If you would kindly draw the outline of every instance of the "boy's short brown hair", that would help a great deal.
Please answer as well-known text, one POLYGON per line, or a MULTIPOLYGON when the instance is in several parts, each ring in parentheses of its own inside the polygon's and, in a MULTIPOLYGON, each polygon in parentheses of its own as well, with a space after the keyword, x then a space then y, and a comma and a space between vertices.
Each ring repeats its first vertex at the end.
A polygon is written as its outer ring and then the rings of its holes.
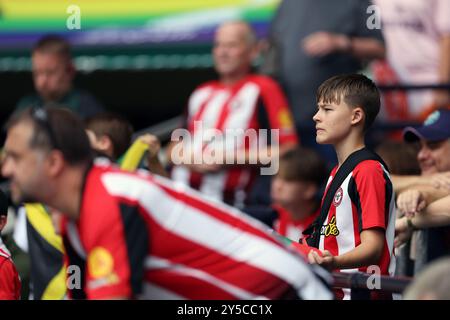
POLYGON ((279 165, 278 177, 288 181, 311 182, 318 186, 323 184, 328 175, 328 172, 325 161, 321 158, 317 152, 303 147, 297 147, 297 148, 289 150, 280 156, 279 165))
POLYGON ((130 145, 133 132, 133 128, 129 121, 120 115, 112 112, 103 112, 86 119, 85 124, 87 130, 91 130, 97 138, 104 136, 110 137, 113 147, 113 158, 116 160, 123 155, 130 145))
POLYGON ((358 107, 362 108, 365 114, 364 133, 373 123, 380 110, 380 94, 374 82, 365 76, 360 74, 344 74, 332 77, 321 84, 317 91, 316 98, 317 103, 321 102, 326 103, 340 103, 342 99, 348 106, 353 108, 358 107))

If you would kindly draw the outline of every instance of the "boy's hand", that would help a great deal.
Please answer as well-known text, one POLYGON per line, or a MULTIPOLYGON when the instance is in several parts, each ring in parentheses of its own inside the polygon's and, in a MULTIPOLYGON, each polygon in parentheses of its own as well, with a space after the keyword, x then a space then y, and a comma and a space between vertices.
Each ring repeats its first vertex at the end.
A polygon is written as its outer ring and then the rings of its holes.
POLYGON ((316 252, 313 250, 311 250, 308 255, 308 259, 311 264, 316 264, 320 265, 330 271, 334 269, 335 269, 335 258, 328 250, 324 250, 322 253, 322 257, 316 252))

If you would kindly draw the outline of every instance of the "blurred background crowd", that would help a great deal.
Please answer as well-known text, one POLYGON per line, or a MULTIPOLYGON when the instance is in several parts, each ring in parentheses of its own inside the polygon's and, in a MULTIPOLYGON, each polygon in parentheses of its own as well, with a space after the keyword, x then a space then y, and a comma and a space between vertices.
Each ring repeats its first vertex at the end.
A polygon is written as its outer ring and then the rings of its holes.
MULTIPOLYGON (((156 172, 185 183, 210 196, 239 208, 295 241, 317 214, 327 175, 336 162, 336 157, 331 147, 316 144, 313 116, 317 109, 316 90, 324 80, 341 73, 363 73, 377 84, 382 94, 382 108, 373 129, 368 133, 367 144, 378 152, 389 166, 397 198, 398 213, 396 247, 397 263, 396 276, 414 277, 434 260, 450 254, 450 153, 450 0, 223 0, 207 1, 189 0, 114 2, 104 0, 67 2, 58 0, 34 1, 0 0, 0 119, 3 125, 13 112, 29 106, 62 105, 71 109, 85 119, 93 146, 115 160, 122 157, 131 143, 139 136, 145 140, 152 156, 156 153, 159 161, 148 158, 147 162, 156 172), (260 176, 257 170, 208 165, 178 166, 172 164, 170 134, 177 128, 190 129, 194 120, 208 121, 211 117, 217 120, 213 127, 223 131, 227 126, 219 122, 229 116, 235 128, 257 128, 280 129, 280 169, 275 176, 260 176), (209 111, 227 104, 227 96, 220 96, 225 87, 242 96, 242 102, 219 114, 209 111), (257 94, 243 88, 247 81, 257 84, 257 94), (250 103, 253 114, 245 115, 245 103, 250 103), (425 216, 442 214, 434 220, 425 216)), ((28 298, 33 290, 29 284, 32 265, 21 225, 17 208, 10 207, 9 220, 2 233, 22 278, 22 298, 28 298)), ((437 298, 439 293, 431 293, 422 285, 425 298, 437 298)), ((8 183, 3 178, 2 189, 7 191, 8 183)), ((414 292, 409 297, 420 298, 420 293, 414 292)), ((446 279, 450 279, 447 262, 446 279)))

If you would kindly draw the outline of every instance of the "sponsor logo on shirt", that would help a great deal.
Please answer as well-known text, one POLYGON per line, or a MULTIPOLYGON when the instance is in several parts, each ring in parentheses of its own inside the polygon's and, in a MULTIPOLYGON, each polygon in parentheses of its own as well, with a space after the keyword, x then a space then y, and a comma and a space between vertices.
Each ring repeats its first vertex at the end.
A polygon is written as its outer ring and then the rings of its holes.
POLYGON ((325 237, 332 236, 338 236, 339 234, 339 229, 337 228, 336 221, 336 216, 333 216, 327 225, 323 225, 321 229, 321 235, 324 235, 325 237))
POLYGON ((290 113, 286 110, 283 110, 278 113, 279 121, 281 128, 281 129, 288 130, 292 130, 293 126, 293 121, 290 113))
POLYGON ((92 279, 88 284, 89 289, 94 289, 102 286, 115 284, 119 282, 118 276, 114 271, 114 261, 112 256, 110 252, 106 249, 102 247, 95 247, 90 253, 88 257, 88 271, 92 279))

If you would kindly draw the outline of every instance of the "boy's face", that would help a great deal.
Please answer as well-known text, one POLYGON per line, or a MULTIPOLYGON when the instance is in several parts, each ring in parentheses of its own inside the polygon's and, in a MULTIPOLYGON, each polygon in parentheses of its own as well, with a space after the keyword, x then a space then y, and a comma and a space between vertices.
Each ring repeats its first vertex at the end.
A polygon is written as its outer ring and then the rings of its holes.
POLYGON ((305 200, 309 193, 307 191, 308 186, 307 183, 298 180, 292 181, 286 180, 278 175, 274 177, 271 186, 271 197, 274 203, 282 206, 283 207, 288 208, 300 202, 305 200))
POLYGON ((318 104, 318 110, 313 118, 316 124, 316 142, 320 144, 334 144, 341 141, 343 139, 349 134, 352 127, 352 122, 354 111, 356 109, 351 108, 340 98, 341 102, 339 104, 335 103, 323 103, 321 100, 318 104))

